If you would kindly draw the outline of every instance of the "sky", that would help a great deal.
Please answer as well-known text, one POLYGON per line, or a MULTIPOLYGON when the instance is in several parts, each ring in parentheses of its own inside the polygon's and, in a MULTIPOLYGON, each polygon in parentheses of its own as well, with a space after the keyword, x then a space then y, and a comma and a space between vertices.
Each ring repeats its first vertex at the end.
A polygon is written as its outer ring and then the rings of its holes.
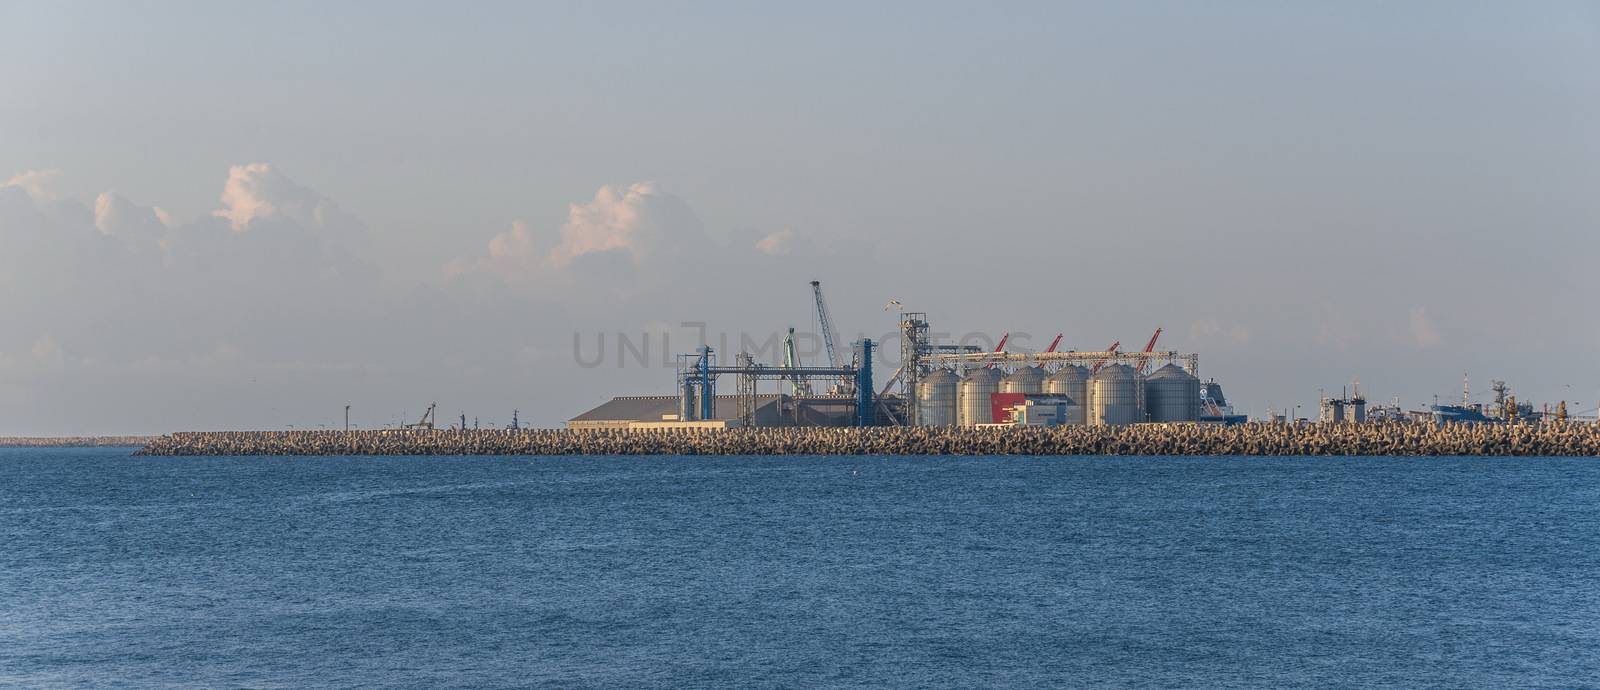
POLYGON ((55 3, 0 4, 0 435, 160 433, 177 430, 340 427, 346 406, 361 429, 412 421, 437 400, 441 417, 552 427, 613 395, 671 393, 671 356, 709 340, 729 360, 743 337, 768 361, 786 327, 815 331, 809 280, 821 280, 843 340, 892 332, 894 298, 949 335, 1012 333, 1016 349, 1042 349, 1061 331, 1065 350, 1141 345, 1160 326, 1163 347, 1200 354, 1201 378, 1216 378, 1241 413, 1303 405, 1357 380, 1370 399, 1415 407, 1460 397, 1463 372, 1480 402, 1496 378, 1536 405, 1565 399, 1591 411, 1600 397, 1600 274, 1600 7, 1592 3, 666 3, 55 3))

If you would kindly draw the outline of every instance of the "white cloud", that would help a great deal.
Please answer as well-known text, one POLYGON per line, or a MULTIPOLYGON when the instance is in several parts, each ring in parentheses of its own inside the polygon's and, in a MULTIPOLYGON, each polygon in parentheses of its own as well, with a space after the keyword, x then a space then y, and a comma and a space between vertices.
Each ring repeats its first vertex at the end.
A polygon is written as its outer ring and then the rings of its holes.
POLYGON ((246 225, 271 218, 272 232, 229 232, 230 223, 206 216, 171 228, 172 218, 159 208, 136 204, 113 192, 98 194, 89 206, 75 199, 50 197, 47 184, 54 174, 23 173, 0 188, 0 308, 16 328, 0 333, 0 350, 32 353, 31 366, 60 360, 64 351, 83 361, 133 361, 148 354, 180 358, 211 332, 226 332, 242 341, 276 345, 290 351, 314 346, 297 342, 312 323, 337 330, 344 311, 354 311, 381 293, 376 271, 363 259, 363 247, 347 247, 359 223, 343 218, 325 227, 337 207, 331 201, 260 165, 233 167, 222 196, 246 225), (50 333, 40 341, 24 340, 22 333, 50 333), (296 200, 316 200, 310 209, 296 200), (25 192, 31 186, 45 199, 25 192))
POLYGON ((244 231, 255 220, 278 218, 288 219, 309 227, 319 227, 327 224, 330 216, 336 209, 331 201, 312 190, 296 183, 266 162, 232 166, 220 199, 224 207, 211 215, 227 219, 234 231, 244 231))
POLYGON ((781 229, 765 236, 755 244, 755 249, 764 254, 775 256, 786 255, 791 252, 794 239, 794 232, 790 229, 781 229))
POLYGON ((108 235, 158 236, 170 227, 171 219, 161 209, 139 206, 112 192, 105 192, 97 196, 94 207, 94 224, 97 229, 108 235))
POLYGON ((589 254, 612 251, 625 251, 635 264, 642 263, 659 250, 665 242, 684 239, 683 234, 700 232, 699 222, 684 202, 674 196, 661 192, 653 182, 640 182, 627 187, 607 186, 600 188, 591 203, 570 205, 568 219, 561 229, 561 240, 549 253, 549 262, 556 267, 569 266, 574 259, 589 254))
POLYGON ((490 259, 524 260, 536 257, 538 251, 530 228, 524 221, 514 221, 510 231, 495 236, 488 244, 488 255, 490 259))
POLYGON ((628 186, 601 186, 591 202, 570 204, 568 217, 557 235, 546 241, 524 221, 513 222, 512 228, 489 239, 486 254, 473 261, 454 260, 445 266, 446 276, 458 276, 475 270, 494 274, 505 280, 525 281, 545 271, 560 272, 582 262, 585 274, 635 270, 659 259, 701 244, 704 238, 700 221, 684 201, 660 190, 654 182, 639 182, 628 186))
POLYGON ((1419 348, 1429 348, 1439 345, 1442 341, 1438 327, 1429 316, 1425 307, 1420 306, 1411 308, 1409 318, 1409 327, 1412 343, 1419 348))
POLYGON ((58 198, 54 192, 54 183, 61 175, 60 170, 29 170, 12 177, 4 183, 0 187, 8 187, 12 186, 24 189, 35 201, 44 201, 53 200, 58 198))

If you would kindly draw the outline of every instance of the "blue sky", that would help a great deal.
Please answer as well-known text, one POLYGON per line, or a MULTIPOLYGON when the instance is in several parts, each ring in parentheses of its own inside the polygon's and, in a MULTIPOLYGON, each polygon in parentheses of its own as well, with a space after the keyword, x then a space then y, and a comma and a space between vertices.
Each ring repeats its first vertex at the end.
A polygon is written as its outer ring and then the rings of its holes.
POLYGON ((1 262, 0 433, 84 433, 324 424, 350 400, 368 425, 416 414, 430 401, 500 422, 516 407, 527 421, 552 425, 613 393, 668 391, 670 372, 576 366, 573 333, 641 332, 702 320, 729 332, 766 333, 811 324, 806 280, 822 279, 845 329, 882 332, 888 298, 930 313, 937 330, 1034 333, 1041 349, 1058 330, 1079 350, 1142 341, 1159 325, 1169 346, 1193 352, 1247 412, 1300 402, 1359 376, 1370 396, 1418 405, 1459 390, 1461 373, 1507 380, 1524 399, 1593 401, 1600 396, 1600 328, 1588 313, 1600 202, 1600 9, 1585 3, 1436 3, 795 4, 650 4, 30 3, 0 6, 0 183, 0 236, 10 260, 1 262))

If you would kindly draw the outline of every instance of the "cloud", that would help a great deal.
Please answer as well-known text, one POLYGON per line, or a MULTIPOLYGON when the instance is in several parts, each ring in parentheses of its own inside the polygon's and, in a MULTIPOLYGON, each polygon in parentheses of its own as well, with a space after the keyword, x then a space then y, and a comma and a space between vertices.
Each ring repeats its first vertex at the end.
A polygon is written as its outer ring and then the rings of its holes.
POLYGON ((58 198, 54 192, 54 183, 61 175, 60 170, 29 170, 14 176, 5 182, 1 187, 17 187, 23 190, 36 201, 45 201, 54 200, 58 198))
POLYGON ((214 216, 227 219, 233 231, 245 231, 255 221, 269 219, 287 219, 308 227, 321 227, 329 224, 333 216, 338 214, 337 206, 330 200, 310 189, 299 185, 267 163, 253 163, 231 167, 220 198, 223 208, 213 212, 214 216))
POLYGON ((488 244, 488 257, 492 260, 500 259, 509 260, 526 260, 535 258, 539 253, 530 227, 524 221, 514 221, 510 231, 495 236, 488 244))
POLYGON ((1409 330, 1412 342, 1416 347, 1424 349, 1434 347, 1442 343, 1438 327, 1429 316, 1425 307, 1418 306, 1411 308, 1409 318, 1409 330))
POLYGON ((749 242, 709 244, 699 220, 684 201, 649 183, 605 187, 570 207, 565 222, 551 228, 517 222, 452 267, 465 276, 436 286, 399 272, 385 277, 373 257, 387 255, 374 233, 345 233, 365 226, 341 212, 335 200, 265 164, 235 165, 216 177, 217 211, 182 220, 111 191, 78 199, 55 196, 48 185, 54 174, 21 174, 0 187, 0 307, 8 323, 0 338, 0 431, 167 430, 188 426, 273 425, 308 415, 307 400, 353 400, 359 409, 393 410, 401 399, 484 402, 554 419, 573 403, 527 394, 561 375, 574 331, 599 332, 622 314, 663 313, 657 306, 702 273, 683 270, 692 255, 714 265, 722 258, 749 253, 749 242), (502 276, 533 276, 527 283, 502 280, 502 276))
POLYGON ((139 206, 112 192, 106 192, 99 195, 95 200, 93 221, 96 228, 107 235, 126 236, 158 237, 171 227, 173 221, 166 212, 158 208, 139 206))
POLYGON ((755 249, 759 252, 773 256, 787 255, 793 250, 794 232, 790 229, 781 229, 765 236, 755 244, 755 249))
POLYGON ((513 222, 511 229, 489 239, 485 254, 473 261, 455 260, 445 267, 446 275, 457 276, 474 272, 490 273, 508 281, 526 281, 544 273, 557 273, 581 267, 584 273, 613 275, 636 272, 640 268, 693 249, 705 242, 702 224, 684 200, 660 190, 654 182, 640 182, 625 186, 602 186, 590 202, 569 204, 568 219, 547 241, 524 221, 513 222))
POLYGON ((139 205, 112 191, 97 195, 91 204, 51 194, 47 183, 57 175, 26 172, 0 187, 0 296, 0 310, 16 328, 0 333, 0 350, 28 351, 23 333, 49 332, 48 349, 98 361, 134 360, 149 355, 178 359, 220 330, 245 342, 292 351, 312 347, 301 334, 323 328, 338 330, 341 319, 381 294, 378 273, 364 258, 370 251, 346 241, 361 224, 337 214, 334 202, 261 164, 232 167, 223 186, 228 213, 178 224, 160 208, 139 205), (233 221, 271 224, 272 232, 234 232, 233 221))
POLYGON ((668 241, 684 240, 689 233, 697 235, 702 231, 699 221, 683 200, 660 191, 653 182, 639 182, 627 187, 607 186, 600 188, 591 203, 570 205, 568 221, 562 226, 560 243, 550 251, 549 260, 555 267, 565 267, 578 257, 598 252, 625 251, 637 265, 652 257, 668 241))

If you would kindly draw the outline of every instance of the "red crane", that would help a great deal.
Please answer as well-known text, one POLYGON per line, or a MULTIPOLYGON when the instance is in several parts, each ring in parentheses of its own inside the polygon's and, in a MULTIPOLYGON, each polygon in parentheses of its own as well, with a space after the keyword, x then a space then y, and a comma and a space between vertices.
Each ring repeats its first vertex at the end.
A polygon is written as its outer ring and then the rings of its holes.
MULTIPOLYGON (((1043 353, 1046 354, 1055 352, 1057 347, 1062 339, 1064 334, 1058 333, 1049 346, 1043 353)), ((1041 361, 1037 365, 1043 367, 1045 363, 1041 361)))
POLYGON ((1153 350, 1159 338, 1162 333, 1162 329, 1158 327, 1137 360, 1136 370, 1141 375, 1145 374, 1149 364, 1149 355, 1153 350))
POLYGON ((1115 341, 1112 345, 1107 348, 1106 352, 1108 357, 1102 359, 1097 362, 1091 367, 1090 372, 1091 374, 1096 373, 1103 367, 1110 358, 1109 355, 1115 354, 1120 346, 1120 341, 1115 341))
POLYGON ((1046 353, 1053 353, 1056 349, 1062 339, 1064 334, 1059 333, 1053 340, 1045 352, 1046 353))
MULTIPOLYGON (((1001 353, 1009 337, 1009 331, 1003 335, 993 353, 1001 353)), ((995 363, 991 362, 984 367, 987 368, 992 368, 995 363)))

